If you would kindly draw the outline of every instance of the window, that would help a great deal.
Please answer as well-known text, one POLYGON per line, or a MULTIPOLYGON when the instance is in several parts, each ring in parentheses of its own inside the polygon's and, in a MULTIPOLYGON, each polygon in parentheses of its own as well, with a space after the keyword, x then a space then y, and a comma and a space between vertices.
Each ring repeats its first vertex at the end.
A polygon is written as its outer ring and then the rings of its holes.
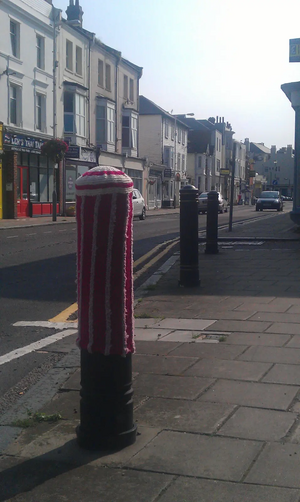
POLYGON ((185 145, 186 137, 186 132, 184 131, 182 131, 182 145, 185 145))
POLYGON ((21 89, 19 86, 10 84, 10 123, 19 126, 21 125, 21 89))
POLYGON ((71 71, 73 71, 73 43, 68 40, 66 40, 66 68, 70 70, 71 71))
POLYGON ((185 172, 185 154, 182 154, 182 172, 185 172))
POLYGON ((64 132, 73 133, 74 131, 75 126, 74 117, 74 93, 73 93, 66 91, 64 93, 64 132))
POLYGON ((172 147, 166 147, 165 145, 164 149, 163 160, 164 165, 165 165, 169 168, 173 169, 174 167, 174 148, 172 147))
POLYGON ((123 115, 122 120, 122 147, 124 148, 128 148, 137 149, 137 114, 131 112, 127 115, 123 115))
POLYGON ((123 95, 124 99, 128 100, 128 76, 126 75, 124 75, 123 91, 123 95))
POLYGON ((106 102, 102 102, 97 104, 96 109, 96 141, 97 145, 104 145, 108 143, 114 144, 115 138, 115 107, 113 103, 106 102))
POLYGON ((217 170, 219 173, 220 169, 220 161, 221 160, 217 159, 217 170))
POLYGON ((175 132, 174 126, 172 124, 171 129, 171 140, 174 140, 175 132))
POLYGON ((39 35, 36 36, 37 56, 37 67, 41 69, 44 69, 45 67, 45 41, 44 37, 43 37, 39 35))
POLYGON ((134 83, 133 79, 130 79, 130 91, 129 98, 131 102, 134 102, 134 83))
POLYGON ((108 64, 106 64, 105 67, 105 86, 106 90, 111 91, 111 66, 108 64))
POLYGON ((201 164, 202 160, 200 155, 198 158, 198 168, 201 169, 201 164))
POLYGON ((169 136, 169 125, 167 119, 165 122, 165 138, 168 138, 169 136))
POLYGON ((16 57, 16 58, 20 58, 20 24, 16 22, 11 20, 10 23, 10 31, 11 47, 12 55, 16 57))
POLYGON ((104 85, 104 68, 103 61, 100 59, 98 59, 98 86, 99 84, 102 88, 104 85))
POLYGON ((82 75, 82 48, 78 46, 76 46, 76 72, 78 75, 82 75))
POLYGON ((76 93, 75 96, 76 119, 76 134, 83 137, 85 136, 85 97, 81 95, 76 93))
POLYGON ((177 170, 180 170, 181 164, 181 155, 179 152, 177 155, 177 170))
POLYGON ((46 130, 45 129, 45 96, 41 94, 37 93, 36 96, 36 129, 42 131, 46 130))
POLYGON ((181 143, 182 133, 182 131, 179 127, 178 129, 178 143, 181 143))

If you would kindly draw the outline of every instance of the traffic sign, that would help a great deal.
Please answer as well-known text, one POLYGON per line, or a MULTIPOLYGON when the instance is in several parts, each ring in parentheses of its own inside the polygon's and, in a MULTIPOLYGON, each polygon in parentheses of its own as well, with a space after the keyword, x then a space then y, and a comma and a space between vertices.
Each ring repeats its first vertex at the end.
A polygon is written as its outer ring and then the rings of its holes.
POLYGON ((273 180, 272 184, 274 185, 278 185, 278 181, 277 180, 273 180))

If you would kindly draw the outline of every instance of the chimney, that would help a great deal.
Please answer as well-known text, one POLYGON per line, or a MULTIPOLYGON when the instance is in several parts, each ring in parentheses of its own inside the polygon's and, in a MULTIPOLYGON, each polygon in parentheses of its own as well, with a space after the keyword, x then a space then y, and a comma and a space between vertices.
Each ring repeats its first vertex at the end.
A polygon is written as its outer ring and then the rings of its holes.
POLYGON ((69 0, 69 5, 67 8, 66 12, 67 16, 67 20, 70 24, 74 26, 78 26, 82 27, 82 23, 83 13, 82 8, 79 4, 79 0, 75 0, 75 6, 74 4, 74 0, 69 0))

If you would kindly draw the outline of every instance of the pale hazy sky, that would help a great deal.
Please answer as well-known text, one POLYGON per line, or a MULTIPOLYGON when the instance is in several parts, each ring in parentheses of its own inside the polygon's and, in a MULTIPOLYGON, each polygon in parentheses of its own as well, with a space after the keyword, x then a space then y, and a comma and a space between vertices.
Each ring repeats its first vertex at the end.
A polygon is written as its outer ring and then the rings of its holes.
MULTIPOLYGON (((294 143, 294 112, 280 87, 282 83, 300 80, 300 63, 289 63, 289 38, 300 38, 300 0, 79 0, 84 12, 83 27, 93 32, 106 44, 122 52, 123 57, 144 68, 139 91, 166 110, 176 113, 195 113, 195 118, 203 119, 212 116, 221 116, 232 125, 237 140, 243 140, 248 136, 252 142, 262 142, 269 147, 274 144, 278 148, 294 143)), ((65 11, 70 0, 52 0, 55 6, 65 11)))

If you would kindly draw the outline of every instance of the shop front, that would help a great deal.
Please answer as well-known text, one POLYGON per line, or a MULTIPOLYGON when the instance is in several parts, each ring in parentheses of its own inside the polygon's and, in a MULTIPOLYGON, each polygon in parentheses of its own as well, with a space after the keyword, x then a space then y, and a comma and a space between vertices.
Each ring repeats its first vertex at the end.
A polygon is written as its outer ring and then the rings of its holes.
POLYGON ((41 148, 46 139, 16 133, 8 130, 4 130, 3 135, 3 155, 2 159, 3 167, 3 218, 12 218, 40 216, 52 215, 52 203, 53 181, 55 175, 58 182, 58 169, 54 169, 54 164, 45 156, 41 155, 41 148))
POLYGON ((80 176, 93 167, 98 166, 96 152, 95 150, 83 147, 70 145, 66 154, 64 178, 64 189, 65 213, 70 215, 74 212, 75 214, 75 182, 80 176))
POLYGON ((147 192, 148 208, 149 210, 154 209, 160 209, 162 206, 162 180, 163 168, 159 169, 159 165, 157 167, 149 169, 147 184, 147 192))
POLYGON ((162 207, 174 207, 175 189, 175 174, 174 170, 169 168, 165 168, 163 172, 163 181, 162 202, 162 207))

